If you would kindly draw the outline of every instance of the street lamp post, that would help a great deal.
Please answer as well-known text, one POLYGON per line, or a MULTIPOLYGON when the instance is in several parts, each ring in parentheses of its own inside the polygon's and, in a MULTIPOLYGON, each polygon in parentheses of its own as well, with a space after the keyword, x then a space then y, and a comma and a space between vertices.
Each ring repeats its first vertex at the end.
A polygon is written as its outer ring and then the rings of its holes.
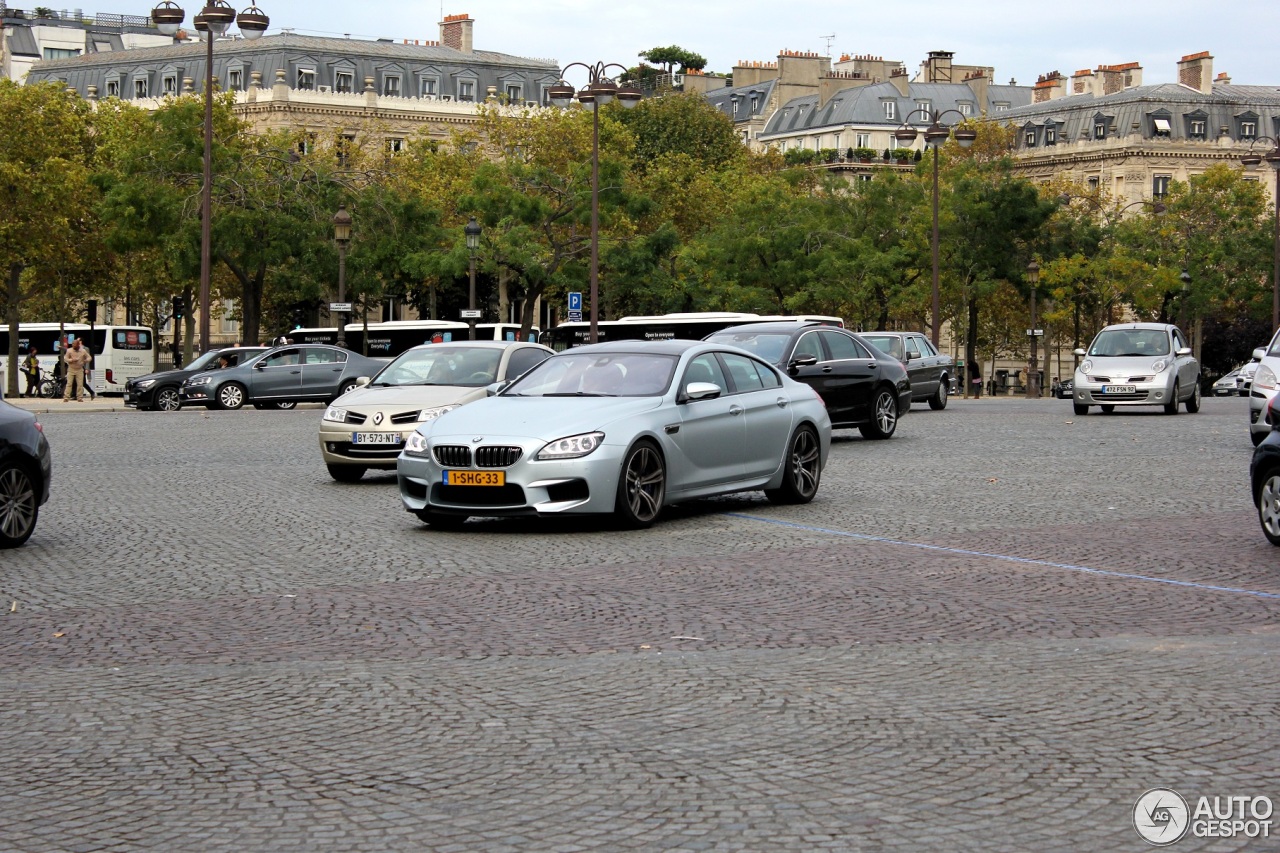
POLYGON ((1253 152, 1251 143, 1249 152, 1240 158, 1242 163, 1247 166, 1256 166, 1265 160, 1275 173, 1276 177, 1275 189, 1273 194, 1274 210, 1273 265, 1273 283, 1272 326, 1273 333, 1280 328, 1280 139, 1264 136, 1255 139, 1254 143, 1265 140, 1273 145, 1272 150, 1264 155, 1253 152))
POLYGON ((467 224, 464 228, 465 240, 470 256, 469 265, 469 299, 468 304, 469 339, 474 341, 476 336, 476 320, 475 316, 476 306, 476 262, 482 229, 475 217, 471 215, 467 224))
POLYGON ((592 111, 591 195, 589 296, 591 305, 589 341, 594 344, 598 341, 599 262, 599 109, 616 99, 626 109, 634 106, 643 98, 640 90, 633 86, 619 87, 617 83, 605 74, 609 68, 617 68, 625 73, 626 69, 621 65, 598 62, 592 65, 581 63, 572 63, 560 71, 560 81, 548 89, 548 97, 556 107, 567 107, 575 95, 574 87, 563 79, 565 75, 574 66, 586 69, 588 76, 588 85, 576 93, 579 104, 592 111))
MULTIPOLYGON (((940 293, 939 218, 939 147, 952 134, 953 126, 940 124, 940 119, 949 113, 959 115, 962 123, 968 118, 957 110, 946 110, 936 114, 927 109, 917 109, 908 114, 894 134, 896 140, 907 145, 914 144, 918 131, 909 125, 910 118, 920 112, 928 119, 932 118, 932 123, 924 132, 925 144, 933 149, 931 254, 932 264, 931 342, 936 350, 939 346, 941 314, 940 293)), ((956 127, 954 133, 957 142, 964 148, 970 147, 978 135, 972 128, 956 127)))
POLYGON ((1181 284, 1180 327, 1184 333, 1188 332, 1189 315, 1188 306, 1189 299, 1191 292, 1191 285, 1192 279, 1189 273, 1188 269, 1184 268, 1179 277, 1181 284))
POLYGON ((1036 298, 1040 267, 1036 261, 1032 259, 1026 267, 1026 279, 1030 288, 1030 317, 1031 327, 1028 331, 1030 338, 1030 358, 1026 391, 1026 395, 1029 399, 1041 397, 1041 385, 1039 377, 1038 359, 1037 306, 1036 298))
MULTIPOLYGON (((206 349, 210 348, 211 247, 212 148, 213 128, 212 114, 213 94, 213 43, 217 36, 224 34, 233 22, 237 22, 243 36, 249 40, 255 40, 263 34, 269 25, 269 18, 254 4, 237 14, 225 0, 209 0, 208 4, 192 20, 197 31, 205 33, 206 47, 206 62, 204 91, 203 168, 201 200, 201 262, 199 296, 199 322, 200 346, 206 349)), ((151 17, 161 34, 175 35, 186 14, 173 0, 163 0, 152 10, 151 17)))
MULTIPOLYGON (((338 247, 339 259, 338 282, 338 302, 344 306, 346 302, 345 273, 345 261, 347 248, 351 239, 352 219, 343 202, 332 219, 334 230, 334 240, 338 247)), ((346 347, 345 332, 345 326, 347 322, 347 312, 344 308, 338 311, 339 319, 337 335, 337 346, 346 347)))

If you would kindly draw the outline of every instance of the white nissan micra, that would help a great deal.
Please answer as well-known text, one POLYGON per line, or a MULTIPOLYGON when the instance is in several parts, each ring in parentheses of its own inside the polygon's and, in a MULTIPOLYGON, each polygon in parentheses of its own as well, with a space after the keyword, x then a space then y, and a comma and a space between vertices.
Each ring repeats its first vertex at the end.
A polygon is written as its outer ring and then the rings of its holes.
POLYGON ((1157 323, 1126 323, 1108 326, 1097 334, 1087 351, 1079 348, 1074 354, 1083 358, 1075 372, 1073 394, 1074 413, 1087 416, 1090 406, 1097 405, 1107 414, 1119 406, 1163 406, 1166 414, 1176 414, 1181 403, 1188 412, 1198 412, 1201 400, 1199 366, 1181 331, 1173 325, 1157 323))

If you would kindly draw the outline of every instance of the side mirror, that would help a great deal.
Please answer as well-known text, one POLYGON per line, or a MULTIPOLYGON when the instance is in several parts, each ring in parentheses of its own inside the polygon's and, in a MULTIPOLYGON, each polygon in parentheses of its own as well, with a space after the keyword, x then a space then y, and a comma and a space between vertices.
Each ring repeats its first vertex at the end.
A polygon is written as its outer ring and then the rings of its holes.
POLYGON ((908 351, 907 356, 907 360, 910 361, 919 359, 921 356, 919 352, 912 351, 908 351))
POLYGON ((1254 349, 1252 355, 1253 359, 1260 361, 1266 356, 1266 348, 1262 347, 1254 349))
POLYGON ((1083 348, 1077 348, 1073 350, 1073 355, 1080 357, 1086 356, 1086 350, 1083 348))
POLYGON ((721 388, 717 385, 713 383, 701 382, 690 382, 685 389, 685 394, 688 400, 693 401, 707 399, 713 399, 720 396, 721 392, 721 388))
POLYGON ((253 366, 255 370, 261 370, 265 368, 265 358, 256 362, 253 366))
POLYGON ((1175 354, 1180 357, 1187 356, 1192 354, 1191 348, 1187 347, 1183 347, 1176 350, 1175 354))
POLYGON ((788 365, 789 368, 815 365, 818 361, 817 357, 812 354, 804 354, 792 359, 788 365))
POLYGON ((355 379, 357 387, 361 387, 366 386, 371 382, 371 378, 367 376, 360 376, 355 379))
POLYGON ((485 387, 486 396, 491 397, 499 394, 510 382, 495 382, 485 387))

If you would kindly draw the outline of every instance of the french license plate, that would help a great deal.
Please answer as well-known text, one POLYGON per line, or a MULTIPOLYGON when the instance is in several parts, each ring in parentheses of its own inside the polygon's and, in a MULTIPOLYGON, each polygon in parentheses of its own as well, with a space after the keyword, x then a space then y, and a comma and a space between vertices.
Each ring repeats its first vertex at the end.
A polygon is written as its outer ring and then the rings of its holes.
POLYGON ((400 433, 390 432, 356 432, 352 434, 352 443, 359 445, 399 445, 403 443, 403 438, 400 433))
POLYGON ((450 486, 490 486, 499 487, 505 485, 505 471, 479 471, 457 470, 444 470, 443 475, 443 484, 450 486))
POLYGON ((1132 385, 1104 385, 1102 388, 1102 394, 1133 394, 1137 392, 1136 386, 1132 385))

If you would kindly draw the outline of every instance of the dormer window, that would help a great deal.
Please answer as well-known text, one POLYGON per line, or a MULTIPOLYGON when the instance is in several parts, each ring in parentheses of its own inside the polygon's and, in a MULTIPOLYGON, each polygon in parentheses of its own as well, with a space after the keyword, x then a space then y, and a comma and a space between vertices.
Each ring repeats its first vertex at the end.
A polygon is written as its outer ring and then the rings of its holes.
POLYGON ((896 120, 896 101, 888 100, 883 102, 884 117, 888 120, 896 120))
POLYGON ((233 69, 228 71, 228 86, 231 91, 243 91, 245 87, 244 84, 244 72, 240 69, 233 69))
POLYGON ((146 78, 138 78, 134 80, 134 99, 143 99, 148 97, 148 84, 146 78))
POLYGON ((383 77, 383 88, 382 95, 390 97, 399 97, 401 94, 400 75, 388 74, 383 77))
POLYGON ((758 110, 758 96, 752 94, 750 101, 750 107, 752 114, 756 113, 758 110))
POLYGON ((506 92, 509 103, 516 103, 522 100, 522 87, 517 84, 510 84, 506 86, 506 92))
POLYGON ((932 121, 931 103, 927 101, 916 101, 916 109, 922 116, 923 121, 932 121))
POLYGON ((106 93, 107 97, 120 97, 120 83, 118 79, 111 79, 106 82, 106 93))
POLYGON ((172 96, 177 94, 177 78, 176 74, 165 74, 162 79, 162 94, 166 96, 172 96))
POLYGON ((475 99, 475 82, 468 80, 458 81, 458 100, 465 102, 473 102, 475 99))
POLYGON ((1188 125, 1188 134, 1190 138, 1204 140, 1207 135, 1207 120, 1203 119, 1191 119, 1188 125))
POLYGON ((1045 145, 1055 145, 1057 140, 1057 133, 1056 126, 1052 125, 1046 125, 1045 130, 1045 145))
POLYGON ((1157 137, 1164 137, 1166 138, 1171 136, 1171 124, 1169 119, 1164 117, 1155 117, 1152 119, 1153 135, 1157 137))
POLYGON ((1105 120, 1096 120, 1094 124, 1093 138, 1097 140, 1105 139, 1107 132, 1107 125, 1105 120))
POLYGON ((972 115, 972 104, 965 102, 958 103, 959 112, 964 116, 968 116, 972 115))
POLYGON ((732 112, 733 117, 737 117, 739 110, 740 103, 737 97, 731 98, 732 112))
POLYGON ((335 73, 335 84, 334 88, 337 93, 352 93, 354 88, 354 73, 347 71, 340 71, 335 73))
POLYGON ((297 70, 295 88, 299 90, 315 90, 315 71, 312 69, 303 69, 301 68, 297 70))
POLYGON ((1034 128, 1030 128, 1025 131, 1024 140, 1026 147, 1034 147, 1036 144, 1036 139, 1037 135, 1034 128))
POLYGON ((1252 140, 1256 138, 1257 132, 1257 125, 1255 121, 1243 120, 1240 124, 1239 138, 1243 140, 1252 140))

